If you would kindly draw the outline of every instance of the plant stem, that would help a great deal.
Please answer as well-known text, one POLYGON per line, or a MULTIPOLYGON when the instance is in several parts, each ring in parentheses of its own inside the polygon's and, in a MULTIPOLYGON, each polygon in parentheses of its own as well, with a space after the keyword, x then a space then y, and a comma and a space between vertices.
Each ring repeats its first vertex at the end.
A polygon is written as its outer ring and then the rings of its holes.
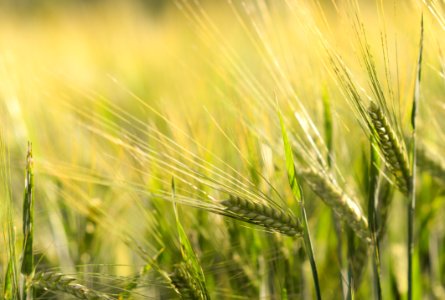
MULTIPOLYGON (((408 207, 408 300, 412 300, 413 292, 413 284, 412 280, 413 274, 413 264, 412 259, 413 261, 414 243, 414 229, 415 207, 415 178, 414 174, 415 170, 415 165, 414 163, 413 168, 412 185, 410 193, 410 197, 408 207)), ((413 135, 413 137, 413 147, 415 144, 413 135)), ((413 159, 415 162, 415 153, 413 159)))
POLYGON ((411 118, 412 127, 411 152, 412 161, 411 162, 411 178, 409 189, 408 219, 408 243, 407 247, 408 253, 408 300, 413 299, 413 268, 414 240, 414 226, 415 210, 416 200, 415 196, 416 174, 416 161, 417 157, 416 152, 416 120, 420 94, 421 69, 423 49, 423 36, 424 32, 423 19, 423 15, 422 13, 421 22, 421 28, 417 69, 417 74, 416 78, 412 109, 411 118))
POLYGON ((368 208, 368 215, 369 225, 373 250, 373 277, 374 285, 376 292, 376 299, 382 299, 382 295, 380 277, 380 265, 379 246, 379 242, 376 236, 377 235, 376 212, 376 203, 378 192, 377 188, 379 175, 378 164, 378 154, 375 147, 375 141, 371 134, 370 141, 370 164, 369 175, 368 208))
POLYGON ((318 273, 314 256, 310 234, 307 219, 306 211, 304 205, 304 201, 302 201, 301 206, 301 211, 303 222, 303 233, 304 241, 306 252, 309 258, 310 263, 315 287, 316 295, 317 300, 321 300, 321 291, 318 277, 318 273))
POLYGON ((21 296, 22 300, 28 300, 33 299, 32 288, 31 283, 34 269, 33 246, 33 239, 34 223, 33 219, 34 211, 34 195, 33 171, 32 148, 31 143, 28 143, 28 148, 26 168, 25 190, 24 194, 23 211, 23 230, 24 240, 22 254, 21 274, 22 276, 22 291, 21 296))

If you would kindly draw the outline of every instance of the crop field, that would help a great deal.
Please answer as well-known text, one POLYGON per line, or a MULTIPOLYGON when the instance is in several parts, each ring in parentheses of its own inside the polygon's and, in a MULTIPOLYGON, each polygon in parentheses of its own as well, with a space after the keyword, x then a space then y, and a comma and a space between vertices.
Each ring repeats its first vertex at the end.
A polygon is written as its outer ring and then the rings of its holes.
POLYGON ((444 0, 376 1, 354 0, 239 0, 17 1, 0 1, 0 300, 67 299, 445 299, 445 4, 444 0))

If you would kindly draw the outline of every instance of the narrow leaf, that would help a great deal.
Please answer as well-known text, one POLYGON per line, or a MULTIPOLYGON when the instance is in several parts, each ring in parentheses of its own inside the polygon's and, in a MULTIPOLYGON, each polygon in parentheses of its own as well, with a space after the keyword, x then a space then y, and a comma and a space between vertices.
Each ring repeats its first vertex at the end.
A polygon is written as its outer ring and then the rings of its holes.
POLYGON ((416 127, 416 118, 418 106, 418 103, 420 95, 420 89, 421 73, 421 69, 423 53, 423 49, 424 29, 423 15, 422 13, 421 22, 421 31, 420 35, 419 52, 417 67, 415 86, 415 88, 412 106, 411 121, 412 127, 414 131, 416 127))
POLYGON ((284 146, 286 166, 289 183, 292 190, 293 194, 297 201, 301 201, 302 197, 301 196, 301 188, 297 180, 295 167, 292 150, 291 146, 289 142, 287 132, 284 123, 282 115, 280 111, 278 111, 280 122, 284 146))
POLYGON ((333 125, 331 108, 329 96, 326 88, 327 87, 323 88, 322 99, 323 104, 324 122, 324 129, 326 145, 328 150, 327 158, 328 166, 332 167, 333 144, 333 125))

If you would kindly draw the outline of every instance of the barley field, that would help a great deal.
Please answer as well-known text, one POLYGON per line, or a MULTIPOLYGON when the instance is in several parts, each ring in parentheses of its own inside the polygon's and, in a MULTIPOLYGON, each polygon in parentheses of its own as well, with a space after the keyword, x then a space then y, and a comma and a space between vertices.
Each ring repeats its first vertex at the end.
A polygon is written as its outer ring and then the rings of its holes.
POLYGON ((0 300, 69 299, 445 299, 445 4, 444 0, 376 1, 354 0, 200 0, 4 1, 0 4, 0 300))

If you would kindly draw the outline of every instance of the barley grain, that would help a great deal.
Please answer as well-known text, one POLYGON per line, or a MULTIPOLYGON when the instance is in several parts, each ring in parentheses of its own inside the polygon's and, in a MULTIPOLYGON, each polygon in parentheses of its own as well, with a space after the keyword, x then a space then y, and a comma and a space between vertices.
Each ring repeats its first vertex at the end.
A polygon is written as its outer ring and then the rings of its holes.
POLYGON ((290 236, 302 236, 302 227, 299 221, 289 213, 282 211, 277 208, 273 208, 267 205, 252 202, 244 199, 232 197, 229 199, 221 203, 226 207, 226 211, 232 213, 233 215, 241 217, 245 221, 254 224, 259 225, 277 232, 290 236))

